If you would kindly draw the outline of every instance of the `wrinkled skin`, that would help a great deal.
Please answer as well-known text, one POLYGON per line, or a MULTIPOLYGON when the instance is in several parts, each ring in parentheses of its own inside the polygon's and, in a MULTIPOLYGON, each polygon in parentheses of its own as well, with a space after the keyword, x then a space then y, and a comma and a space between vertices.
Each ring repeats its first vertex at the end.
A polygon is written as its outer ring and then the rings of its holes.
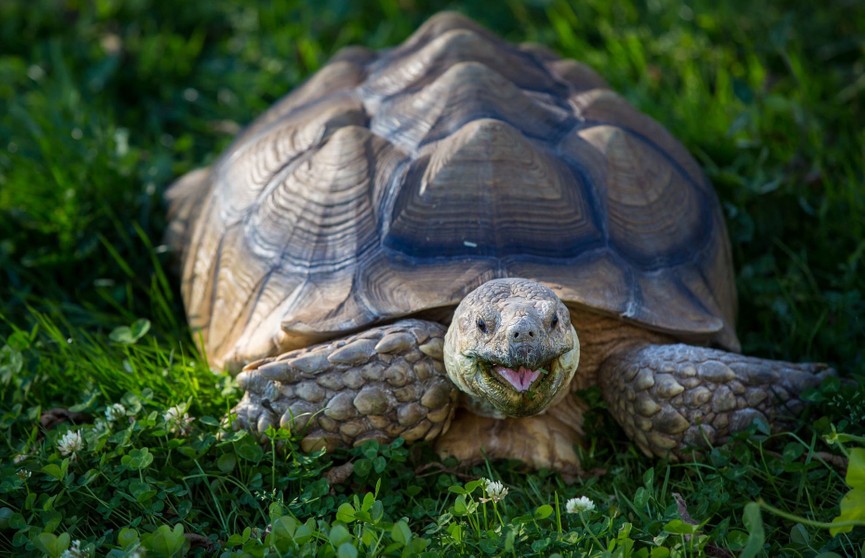
POLYGON ((475 413, 496 418, 529 416, 543 412, 566 394, 579 362, 579 342, 567 308, 549 288, 525 279, 508 278, 489 281, 465 297, 456 310, 450 327, 445 337, 444 354, 445 367, 449 377, 460 390, 468 396, 468 404, 475 413))

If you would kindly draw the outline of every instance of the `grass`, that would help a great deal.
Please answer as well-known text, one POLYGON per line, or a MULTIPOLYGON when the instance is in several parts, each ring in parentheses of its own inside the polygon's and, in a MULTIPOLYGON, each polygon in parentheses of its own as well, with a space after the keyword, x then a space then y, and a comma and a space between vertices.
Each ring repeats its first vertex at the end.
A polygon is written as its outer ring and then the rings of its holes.
POLYGON ((790 556, 853 556, 862 554, 863 526, 837 533, 826 527, 847 503, 842 519, 865 519, 863 438, 865 421, 865 168, 865 9, 855 1, 836 0, 808 7, 793 0, 762 5, 741 1, 566 2, 559 0, 507 1, 494 10, 479 0, 445 3, 420 0, 168 3, 154 0, 77 2, 35 0, 0 2, 0 462, 0 555, 132 555, 144 548, 151 555, 429 555, 790 556), (830 362, 852 385, 833 382, 814 394, 810 421, 795 433, 768 436, 756 429, 692 463, 650 461, 641 456, 602 412, 591 414, 589 444, 581 450, 585 468, 599 473, 569 485, 548 472, 525 472, 518 463, 493 463, 466 471, 438 461, 427 446, 367 446, 333 456, 302 454, 287 433, 275 434, 285 451, 221 429, 221 418, 240 395, 230 379, 210 373, 186 330, 169 255, 160 244, 165 225, 161 194, 175 176, 214 159, 236 131, 349 43, 380 48, 398 43, 428 16, 441 8, 459 9, 511 40, 533 40, 592 65, 639 108, 661 121, 697 155, 723 200, 733 245, 740 299, 740 333, 746 352, 767 357, 830 362), (330 485, 322 473, 348 457, 354 460, 354 473, 343 483, 330 485), (477 478, 501 480, 510 492, 494 503, 477 478), (597 505, 594 511, 567 513, 566 502, 585 495, 597 505), (79 413, 57 426, 39 422, 64 414, 79 413), (850 456, 850 474, 845 476, 841 456, 850 456))

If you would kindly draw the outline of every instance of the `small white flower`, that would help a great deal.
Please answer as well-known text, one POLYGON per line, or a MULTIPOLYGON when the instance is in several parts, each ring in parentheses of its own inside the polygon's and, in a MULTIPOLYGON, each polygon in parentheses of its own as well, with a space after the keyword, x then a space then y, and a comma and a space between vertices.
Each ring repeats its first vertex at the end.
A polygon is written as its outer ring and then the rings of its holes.
POLYGON ((17 470, 17 477, 23 482, 24 482, 31 477, 32 473, 31 471, 27 469, 22 468, 17 470))
POLYGON ((569 499, 566 503, 566 512, 572 514, 578 514, 584 512, 590 512, 596 509, 595 503, 589 498, 585 496, 580 496, 582 497, 569 499))
POLYGON ((104 433, 110 431, 110 423, 102 418, 97 418, 94 423, 93 428, 94 432, 99 434, 104 433))
POLYGON ((58 449, 62 456, 71 456, 74 460, 76 452, 82 450, 84 446, 82 437, 80 431, 69 431, 58 441, 58 449))
POLYGON ((184 435, 188 434, 190 430, 189 425, 194 419, 187 414, 186 409, 186 405, 182 404, 171 407, 163 414, 163 418, 167 425, 169 430, 174 433, 178 433, 184 435))
POLYGON ((106 420, 110 423, 116 422, 126 416, 126 409, 123 405, 118 403, 114 403, 105 409, 105 416, 106 420))
MULTIPOLYGON (((500 481, 492 481, 488 479, 482 479, 484 482, 484 488, 485 492, 491 501, 498 502, 504 499, 508 493, 508 488, 503 485, 500 481)), ((485 502, 485 499, 481 500, 485 502)))
POLYGON ((181 404, 172 407, 166 410, 166 411, 163 415, 164 420, 168 423, 178 423, 187 422, 191 419, 186 411, 186 406, 181 404))
POLYGON ((23 453, 21 454, 17 454, 13 459, 13 463, 17 465, 23 462, 29 458, 31 454, 27 453, 23 453))
POLYGON ((74 540, 71 544, 70 548, 66 550, 61 554, 61 558, 84 558, 88 556, 88 553, 84 551, 81 547, 81 542, 78 540, 74 540))

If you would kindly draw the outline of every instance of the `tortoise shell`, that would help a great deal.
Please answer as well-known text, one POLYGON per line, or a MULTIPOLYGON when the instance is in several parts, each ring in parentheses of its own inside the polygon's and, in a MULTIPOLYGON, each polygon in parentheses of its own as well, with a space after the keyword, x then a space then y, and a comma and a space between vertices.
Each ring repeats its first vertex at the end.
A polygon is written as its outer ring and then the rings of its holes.
POLYGON ((253 121, 211 168, 189 173, 169 191, 174 231, 182 231, 183 280, 182 291, 191 325, 200 330, 208 356, 217 364, 232 366, 400 317, 455 306, 466 294, 488 279, 512 276, 532 278, 550 286, 565 301, 687 339, 738 350, 734 327, 736 301, 728 237, 717 197, 695 160, 660 124, 633 108, 586 65, 563 59, 536 45, 511 45, 462 16, 446 12, 431 19, 400 46, 379 52, 356 48, 345 49, 304 84, 253 121))

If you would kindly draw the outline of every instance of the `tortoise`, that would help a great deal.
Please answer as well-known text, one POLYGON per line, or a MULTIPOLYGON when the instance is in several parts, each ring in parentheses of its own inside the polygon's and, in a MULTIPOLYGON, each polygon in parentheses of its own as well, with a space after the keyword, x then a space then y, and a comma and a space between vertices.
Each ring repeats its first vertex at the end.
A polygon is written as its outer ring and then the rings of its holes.
POLYGON ((436 451, 467 463, 486 458, 517 458, 536 468, 579 471, 575 445, 584 437, 581 390, 598 384, 611 414, 646 455, 675 457, 722 441, 760 418, 780 430, 804 408, 800 395, 830 372, 825 365, 788 363, 742 356, 734 327, 737 307, 730 246, 718 198, 698 164, 667 130, 622 99, 591 68, 533 44, 512 45, 458 13, 442 13, 431 18, 400 46, 377 52, 357 47, 344 49, 316 74, 250 124, 212 166, 183 175, 168 191, 170 242, 181 257, 183 298, 190 323, 212 365, 235 372, 246 394, 234 410, 237 425, 264 434, 272 425, 303 433, 303 449, 342 447, 372 439, 434 440, 436 451))

